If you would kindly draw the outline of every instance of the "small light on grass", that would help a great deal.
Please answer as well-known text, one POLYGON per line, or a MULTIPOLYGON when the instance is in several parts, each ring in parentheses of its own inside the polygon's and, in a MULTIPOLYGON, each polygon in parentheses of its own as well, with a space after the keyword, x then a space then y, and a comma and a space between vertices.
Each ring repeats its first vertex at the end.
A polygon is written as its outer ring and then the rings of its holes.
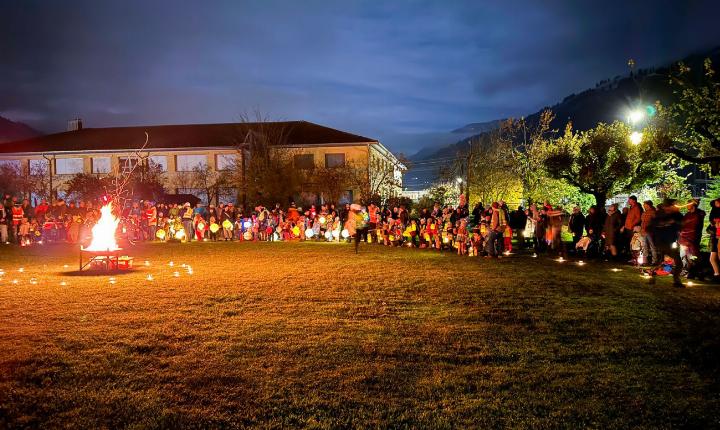
POLYGON ((577 262, 577 265, 580 266, 584 266, 585 264, 585 262, 581 260, 577 262))
POLYGON ((172 261, 171 261, 167 264, 171 267, 175 266, 174 265, 174 262, 172 261))
POLYGON ((61 281, 60 284, 60 286, 66 286, 69 284, 65 281, 61 281))
POLYGON ((18 270, 18 272, 23 273, 25 269, 22 267, 21 266, 18 270))
POLYGON ((116 282, 116 278, 112 277, 110 278, 109 279, 109 283, 111 284, 115 284, 116 282))
POLYGON ((565 261, 565 259, 561 256, 555 260, 560 263, 566 262, 565 261))
POLYGON ((147 260, 145 260, 144 263, 145 266, 150 266, 150 262, 147 260))
POLYGON ((69 267, 70 266, 66 264, 63 266, 64 269, 68 269, 69 267))
POLYGON ((17 284, 19 283, 18 279, 13 279, 12 282, 13 284, 17 284))
POLYGON ((533 253, 532 256, 532 258, 537 258, 538 257, 537 253, 533 253))
POLYGON ((174 278, 175 277, 179 277, 180 275, 180 273, 176 271, 176 272, 173 273, 174 278))
POLYGON ((687 284, 687 286, 693 286, 695 285, 692 281, 688 281, 687 284))
POLYGON ((148 274, 146 278, 148 282, 149 281, 153 281, 154 280, 154 276, 153 278, 152 274, 148 274))
POLYGON ((38 282, 36 278, 31 278, 30 281, 29 281, 31 285, 37 285, 38 282))
POLYGON ((613 268, 609 270, 611 270, 611 271, 615 272, 619 272, 623 269, 616 268, 613 268))

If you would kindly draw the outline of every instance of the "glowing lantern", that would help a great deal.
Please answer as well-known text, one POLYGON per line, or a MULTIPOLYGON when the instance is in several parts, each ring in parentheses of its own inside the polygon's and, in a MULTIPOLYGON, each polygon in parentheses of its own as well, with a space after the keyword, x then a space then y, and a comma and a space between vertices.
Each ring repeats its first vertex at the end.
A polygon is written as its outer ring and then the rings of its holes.
POLYGON ((326 231, 325 234, 325 238, 329 241, 333 239, 333 232, 331 231, 326 231))
POLYGON ((308 230, 305 230, 305 236, 309 239, 313 237, 315 233, 314 234, 314 230, 310 229, 306 229, 308 230))
POLYGON ((337 239, 338 238, 340 237, 340 231, 338 230, 333 230, 332 233, 333 238, 337 239))
POLYGON ((326 222, 326 218, 323 216, 322 215, 319 219, 320 224, 325 224, 326 222))
POLYGON ((166 234, 165 230, 159 229, 161 230, 157 230, 156 235, 156 237, 160 240, 164 240, 166 236, 166 234))
POLYGON ((243 236, 245 240, 251 240, 252 238, 252 233, 248 231, 246 232, 245 232, 243 236))
POLYGON ((197 230, 201 230, 199 231, 205 230, 206 226, 205 223, 201 222, 198 222, 197 226, 197 230))
POLYGON ((119 221, 112 213, 112 204, 108 203, 100 209, 101 217, 92 229, 92 240, 89 246, 84 250, 93 251, 119 250, 119 248, 115 239, 115 235, 119 221))
POLYGON ((179 271, 178 273, 177 271, 173 273, 174 278, 175 277, 179 277, 180 276, 179 271))
POLYGON ((227 219, 223 221, 222 226, 225 229, 229 230, 233 230, 233 223, 229 220, 227 219))
POLYGON ((211 223, 209 228, 212 233, 216 233, 219 231, 220 227, 217 223, 211 223))
POLYGON ((150 274, 149 274, 146 279, 148 280, 146 281, 153 281, 154 279, 154 277, 150 274))
POLYGON ((246 229, 250 228, 252 226, 252 222, 250 221, 244 221, 243 223, 243 227, 246 229))
POLYGON ((348 230, 347 229, 343 229, 341 233, 341 236, 344 238, 348 238, 350 235, 348 230))
POLYGON ((174 236, 176 240, 184 240, 186 236, 184 229, 182 229, 177 231, 176 232, 174 236))
POLYGON ((296 227, 293 227, 292 232, 294 236, 299 237, 300 233, 300 228, 298 226, 294 226, 296 227))

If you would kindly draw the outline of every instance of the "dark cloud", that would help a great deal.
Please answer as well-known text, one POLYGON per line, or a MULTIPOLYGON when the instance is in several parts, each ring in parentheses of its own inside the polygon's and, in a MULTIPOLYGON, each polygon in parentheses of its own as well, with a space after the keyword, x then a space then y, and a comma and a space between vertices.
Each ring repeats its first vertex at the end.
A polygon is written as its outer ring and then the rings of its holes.
POLYGON ((167 123, 233 121, 241 112, 258 108, 279 119, 305 119, 384 139, 396 149, 413 152, 406 141, 395 136, 443 132, 469 123, 525 114, 603 79, 625 72, 627 58, 634 57, 640 66, 651 66, 720 42, 720 26, 714 25, 720 9, 716 2, 659 0, 634 2, 440 1, 215 1, 50 1, 4 1, 0 6, 0 114, 50 132, 62 130, 67 119, 80 115, 91 126, 167 123))

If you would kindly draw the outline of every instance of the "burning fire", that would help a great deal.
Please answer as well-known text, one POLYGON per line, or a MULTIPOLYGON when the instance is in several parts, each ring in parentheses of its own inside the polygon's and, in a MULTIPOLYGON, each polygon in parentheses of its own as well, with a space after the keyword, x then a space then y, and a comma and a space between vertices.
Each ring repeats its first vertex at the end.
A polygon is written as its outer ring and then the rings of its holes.
POLYGON ((115 235, 119 222, 118 218, 112 214, 112 204, 108 203, 101 208, 101 217, 92 229, 92 240, 89 246, 83 250, 92 251, 109 251, 120 250, 115 239, 115 235))

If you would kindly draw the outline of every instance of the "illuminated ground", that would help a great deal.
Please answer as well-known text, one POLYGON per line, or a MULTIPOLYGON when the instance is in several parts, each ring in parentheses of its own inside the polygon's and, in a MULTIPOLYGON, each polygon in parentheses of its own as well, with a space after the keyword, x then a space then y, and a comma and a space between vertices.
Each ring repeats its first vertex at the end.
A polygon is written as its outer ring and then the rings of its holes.
POLYGON ((472 427, 712 427, 720 425, 720 287, 701 286, 675 291, 665 279, 652 289, 629 267, 614 273, 609 265, 576 265, 526 257, 493 261, 403 249, 365 248, 357 258, 348 246, 320 244, 217 244, 144 246, 135 251, 140 268, 109 283, 109 277, 60 276, 63 271, 76 269, 78 255, 65 247, 22 249, 0 246, 0 266, 6 273, 0 284, 0 427, 144 428, 211 427, 472 427), (192 276, 181 264, 192 264, 192 276))

